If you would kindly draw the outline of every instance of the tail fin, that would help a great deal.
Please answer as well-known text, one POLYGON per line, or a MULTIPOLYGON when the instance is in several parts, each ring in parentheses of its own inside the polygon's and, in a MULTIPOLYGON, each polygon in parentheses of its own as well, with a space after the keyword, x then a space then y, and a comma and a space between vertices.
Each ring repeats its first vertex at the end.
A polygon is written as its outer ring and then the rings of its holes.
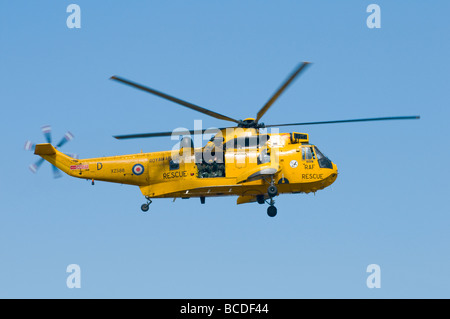
POLYGON ((35 146, 35 150, 34 154, 38 155, 66 173, 70 173, 70 166, 75 162, 77 162, 77 160, 57 150, 55 147, 48 143, 44 144, 39 144, 35 146))

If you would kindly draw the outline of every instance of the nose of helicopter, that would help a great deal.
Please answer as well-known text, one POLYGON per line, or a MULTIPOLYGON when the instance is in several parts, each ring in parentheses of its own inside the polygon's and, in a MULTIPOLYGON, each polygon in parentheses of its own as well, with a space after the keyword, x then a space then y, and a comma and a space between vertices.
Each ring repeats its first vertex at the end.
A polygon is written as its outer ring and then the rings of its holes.
POLYGON ((325 169, 328 173, 324 179, 323 182, 324 187, 327 187, 334 183, 337 178, 338 174, 338 170, 336 164, 333 162, 331 162, 332 166, 330 170, 330 168, 325 169))
POLYGON ((311 189, 313 190, 311 191, 316 191, 328 187, 334 183, 337 178, 338 174, 338 170, 336 164, 330 161, 329 163, 332 165, 327 168, 322 168, 321 172, 322 171, 324 175, 324 177, 320 182, 320 183, 319 187, 311 189))
POLYGON ((332 184, 337 178, 338 174, 338 170, 337 166, 333 161, 332 163, 332 173, 330 175, 330 184, 332 184))

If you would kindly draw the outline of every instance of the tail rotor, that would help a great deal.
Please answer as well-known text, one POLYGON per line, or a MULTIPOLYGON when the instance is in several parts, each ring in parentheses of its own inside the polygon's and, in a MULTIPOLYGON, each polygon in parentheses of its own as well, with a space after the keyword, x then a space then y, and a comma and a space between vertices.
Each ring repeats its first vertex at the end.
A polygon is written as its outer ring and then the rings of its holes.
MULTIPOLYGON (((51 144, 52 142, 51 125, 45 125, 40 128, 43 134, 46 141, 51 144)), ((74 138, 74 135, 68 131, 54 148, 59 148, 61 147, 74 138)), ((36 173, 44 162, 45 160, 41 158, 29 166, 30 172, 36 173)), ((36 144, 29 140, 25 141, 24 149, 27 151, 34 151, 36 144)), ((53 176, 55 179, 62 177, 61 171, 55 166, 53 164, 52 167, 53 176)), ((65 154, 74 158, 78 158, 78 154, 65 154)))

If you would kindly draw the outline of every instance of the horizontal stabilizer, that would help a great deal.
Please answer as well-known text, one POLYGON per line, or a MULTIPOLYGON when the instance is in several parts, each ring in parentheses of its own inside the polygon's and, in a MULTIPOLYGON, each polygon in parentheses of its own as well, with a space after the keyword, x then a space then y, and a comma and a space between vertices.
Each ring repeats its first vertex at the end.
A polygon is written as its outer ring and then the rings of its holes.
POLYGON ((35 146, 35 150, 34 154, 39 155, 52 155, 56 154, 56 149, 49 143, 45 143, 47 144, 39 144, 35 146))

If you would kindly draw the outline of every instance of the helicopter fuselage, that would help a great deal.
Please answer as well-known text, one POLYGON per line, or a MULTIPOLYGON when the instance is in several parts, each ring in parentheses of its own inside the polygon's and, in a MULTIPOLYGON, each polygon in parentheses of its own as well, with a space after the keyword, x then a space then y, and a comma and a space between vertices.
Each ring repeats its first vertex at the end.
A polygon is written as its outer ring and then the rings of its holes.
POLYGON ((172 198, 211 197, 231 195, 238 195, 238 204, 268 199, 267 186, 273 183, 278 189, 278 193, 306 193, 315 192, 332 184, 337 179, 337 167, 314 146, 309 143, 307 134, 295 133, 265 134, 267 140, 262 144, 251 145, 251 140, 256 135, 240 136, 234 140, 230 139, 219 148, 211 141, 204 148, 183 147, 176 151, 168 151, 82 159, 74 159, 58 151, 51 144, 40 144, 36 146, 36 153, 69 175, 75 177, 84 179, 134 185, 139 186, 143 195, 149 198, 172 198))

